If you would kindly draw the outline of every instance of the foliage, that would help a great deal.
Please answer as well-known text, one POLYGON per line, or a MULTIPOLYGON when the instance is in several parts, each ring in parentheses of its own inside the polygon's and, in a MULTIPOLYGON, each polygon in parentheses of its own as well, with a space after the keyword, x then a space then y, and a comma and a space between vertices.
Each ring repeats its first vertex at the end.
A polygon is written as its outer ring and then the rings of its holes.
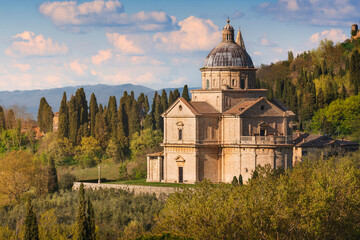
POLYGON ((145 231, 141 223, 136 220, 134 220, 130 222, 129 223, 124 229, 121 239, 126 240, 136 239, 137 238, 141 236, 145 233, 145 231))
POLYGON ((33 154, 25 151, 15 151, 9 153, 4 157, 0 159, 0 193, 5 194, 8 198, 10 202, 14 201, 19 202, 25 193, 27 193, 31 188, 33 184, 34 180, 34 172, 33 154))
POLYGON ((162 134, 157 130, 146 129, 144 130, 143 130, 139 133, 135 133, 132 137, 132 139, 130 143, 130 149, 132 153, 133 158, 136 156, 143 154, 146 150, 151 149, 159 145, 159 144, 162 140, 162 134))
POLYGON ((98 141, 95 138, 91 137, 83 137, 79 146, 76 147, 76 152, 75 159, 79 162, 80 166, 85 167, 90 167, 94 166, 99 163, 100 163, 101 159, 101 148, 98 141))
POLYGON ((32 206, 30 198, 29 198, 26 204, 26 208, 24 226, 25 224, 25 232, 24 239, 27 240, 38 240, 39 238, 39 231, 37 222, 37 218, 32 206))
POLYGON ((42 97, 40 101, 39 109, 38 110, 38 114, 37 118, 40 129, 42 131, 46 133, 47 132, 51 132, 53 128, 53 120, 54 114, 51 108, 51 107, 46 100, 45 97, 42 97))
MULTIPOLYGON (((154 223, 154 217, 162 209, 163 201, 156 198, 155 196, 146 194, 135 195, 132 193, 124 190, 104 189, 96 191, 87 190, 86 193, 92 204, 94 211, 94 218, 96 222, 96 232, 99 239, 119 239, 125 228, 130 222, 135 221, 139 222, 145 231, 149 231, 152 227, 154 223)), ((37 197, 32 200, 33 209, 40 215, 39 224, 39 235, 40 239, 66 239, 74 237, 75 224, 75 220, 78 198, 78 192, 72 191, 63 191, 61 190, 57 193, 41 197, 37 197)), ((16 205, 0 208, 0 236, 13 236, 20 231, 19 227, 22 223, 25 210, 25 203, 20 203, 16 205)))
POLYGON ((50 159, 48 169, 48 183, 47 190, 48 188, 48 193, 54 193, 58 191, 59 189, 57 173, 54 161, 53 159, 50 159))
POLYGON ((249 180, 248 184, 241 187, 236 187, 229 184, 221 184, 201 183, 196 190, 185 189, 181 192, 171 195, 167 200, 164 208, 158 216, 156 224, 156 233, 171 232, 176 235, 187 236, 197 239, 345 239, 359 239, 360 231, 358 227, 360 223, 360 215, 358 210, 360 205, 360 192, 358 187, 360 183, 359 153, 353 156, 348 156, 338 159, 334 158, 326 160, 305 161, 295 166, 293 170, 280 174, 272 170, 270 166, 257 167, 257 178, 249 180))
POLYGON ((59 189, 66 190, 70 190, 72 188, 73 184, 76 180, 76 178, 73 174, 69 173, 64 173, 66 174, 61 175, 59 181, 59 189))
POLYGON ((348 98, 344 100, 340 99, 334 101, 328 106, 316 112, 312 120, 312 127, 314 131, 319 131, 323 133, 331 135, 334 134, 351 134, 359 131, 358 124, 360 121, 360 96, 356 95, 348 98))

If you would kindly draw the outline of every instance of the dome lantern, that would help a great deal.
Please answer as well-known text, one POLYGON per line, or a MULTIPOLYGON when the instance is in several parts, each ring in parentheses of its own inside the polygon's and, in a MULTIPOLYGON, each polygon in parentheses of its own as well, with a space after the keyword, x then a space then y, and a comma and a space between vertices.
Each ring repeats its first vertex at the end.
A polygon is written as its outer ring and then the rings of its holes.
POLYGON ((224 26, 223 31, 223 42, 234 42, 234 28, 230 25, 230 21, 228 18, 227 23, 228 24, 224 26))

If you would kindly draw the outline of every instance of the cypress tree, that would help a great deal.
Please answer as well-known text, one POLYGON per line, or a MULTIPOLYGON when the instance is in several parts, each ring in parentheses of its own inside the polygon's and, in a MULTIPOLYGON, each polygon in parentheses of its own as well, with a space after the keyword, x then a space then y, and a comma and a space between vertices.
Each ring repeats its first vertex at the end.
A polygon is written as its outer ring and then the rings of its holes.
POLYGON ((79 88, 76 92, 75 94, 76 104, 78 115, 79 126, 84 124, 88 122, 88 107, 86 97, 86 95, 83 88, 79 88))
POLYGON ((144 129, 147 129, 148 128, 153 130, 154 128, 154 122, 153 115, 154 114, 150 113, 146 116, 145 120, 144 129))
POLYGON ((54 160, 52 157, 49 162, 48 171, 48 193, 53 193, 57 192, 59 188, 58 183, 57 173, 55 165, 54 160))
POLYGON ((182 96, 186 101, 190 101, 189 93, 188 88, 188 86, 186 85, 184 85, 183 92, 182 91, 182 96))
POLYGON ((174 101, 176 101, 180 96, 180 91, 179 93, 178 89, 175 89, 173 93, 174 97, 174 101))
POLYGON ((236 176, 234 176, 232 182, 233 187, 234 186, 238 186, 239 184, 238 180, 236 176))
POLYGON ((110 96, 109 99, 108 104, 109 122, 109 130, 112 138, 116 139, 116 134, 118 121, 117 110, 117 105, 115 96, 110 96))
POLYGON ((129 134, 130 140, 134 133, 140 131, 140 123, 139 119, 137 106, 136 102, 135 102, 132 107, 129 118, 129 134))
POLYGON ((148 97, 146 94, 145 98, 144 109, 146 114, 148 114, 150 109, 150 107, 148 97))
POLYGON ((77 109, 77 102, 75 97, 73 96, 72 96, 69 103, 69 139, 73 144, 77 144, 78 139, 77 136, 79 128, 79 122, 78 117, 79 115, 77 109))
POLYGON ((95 240, 96 238, 95 227, 95 223, 94 212, 92 204, 89 198, 87 200, 87 239, 90 240, 95 240))
POLYGON ((162 110, 165 111, 168 109, 168 103, 167 94, 165 90, 163 89, 161 97, 162 110))
POLYGON ((347 96, 346 88, 345 87, 343 83, 340 91, 340 97, 341 99, 345 99, 347 96))
POLYGON ((0 106, 0 131, 4 130, 6 127, 5 116, 4 111, 2 106, 0 106))
POLYGON ((68 108, 67 101, 66 93, 64 92, 60 107, 59 114, 58 136, 60 138, 68 138, 69 136, 69 112, 68 108))
POLYGON ((155 129, 162 131, 163 131, 163 117, 162 119, 161 115, 163 112, 163 110, 160 97, 159 95, 156 95, 155 104, 154 118, 155 124, 155 129))
POLYGON ((85 194, 84 185, 81 183, 79 190, 78 199, 78 206, 76 218, 75 229, 75 234, 74 239, 79 240, 87 240, 87 234, 89 226, 88 225, 86 213, 86 209, 85 194))
POLYGON ((174 96, 172 92, 173 91, 170 91, 169 96, 168 105, 171 106, 174 102, 175 101, 174 96))
POLYGON ((46 100, 45 97, 42 97, 40 101, 37 118, 40 129, 42 131, 46 133, 47 132, 51 132, 53 127, 53 119, 54 115, 52 111, 51 107, 46 100))
POLYGON ((105 114, 104 114, 102 105, 100 103, 98 113, 96 114, 95 127, 95 139, 97 139, 100 143, 100 145, 104 148, 106 148, 108 135, 108 126, 106 125, 105 114))
POLYGON ((242 186, 243 184, 243 178, 241 174, 239 176, 238 182, 239 180, 239 185, 242 186))
POLYGON ((36 215, 33 209, 30 198, 28 198, 26 205, 26 212, 24 224, 25 224, 25 230, 24 239, 27 240, 38 240, 39 238, 39 233, 36 215))
POLYGON ((16 120, 14 112, 12 109, 9 109, 7 113, 6 119, 7 129, 14 129, 16 125, 16 120))
POLYGON ((90 117, 90 135, 93 137, 95 137, 95 127, 96 115, 98 111, 98 106, 96 97, 94 93, 92 93, 90 101, 90 107, 89 111, 90 117))
POLYGON ((356 95, 358 94, 360 83, 360 55, 358 51, 356 49, 352 55, 351 54, 350 69, 350 82, 352 89, 353 94, 356 95))

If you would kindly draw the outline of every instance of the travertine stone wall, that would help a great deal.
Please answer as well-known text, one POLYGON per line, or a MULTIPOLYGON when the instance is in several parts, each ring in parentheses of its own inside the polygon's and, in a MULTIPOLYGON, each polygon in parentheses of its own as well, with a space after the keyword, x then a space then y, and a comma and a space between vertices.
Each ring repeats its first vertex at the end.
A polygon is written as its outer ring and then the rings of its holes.
MULTIPOLYGON (((103 188, 104 189, 120 189, 132 192, 132 191, 136 194, 154 194, 158 197, 162 195, 167 195, 173 193, 177 191, 181 191, 181 189, 177 188, 169 187, 165 187, 145 186, 130 185, 118 184, 107 184, 87 183, 83 183, 85 189, 89 189, 96 190, 103 188)), ((78 190, 80 186, 81 182, 74 182, 73 186, 73 190, 78 190)))

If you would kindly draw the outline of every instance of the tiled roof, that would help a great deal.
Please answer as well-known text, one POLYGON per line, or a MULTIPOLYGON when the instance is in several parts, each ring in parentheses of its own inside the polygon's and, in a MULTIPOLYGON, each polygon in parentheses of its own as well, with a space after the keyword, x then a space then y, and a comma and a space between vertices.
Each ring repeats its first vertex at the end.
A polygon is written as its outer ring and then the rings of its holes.
POLYGON ((198 113, 203 114, 219 114, 220 112, 215 109, 209 104, 205 102, 201 102, 191 101, 190 104, 198 113))
POLYGON ((296 147, 324 147, 334 145, 338 145, 344 147, 348 147, 352 146, 356 147, 360 145, 358 143, 349 141, 344 139, 340 140, 334 139, 328 136, 322 135, 308 134, 304 134, 299 137, 293 140, 296 145, 296 147))
POLYGON ((261 97, 260 99, 259 99, 255 101, 243 101, 226 111, 225 110, 224 114, 232 114, 239 115, 262 99, 261 97))

